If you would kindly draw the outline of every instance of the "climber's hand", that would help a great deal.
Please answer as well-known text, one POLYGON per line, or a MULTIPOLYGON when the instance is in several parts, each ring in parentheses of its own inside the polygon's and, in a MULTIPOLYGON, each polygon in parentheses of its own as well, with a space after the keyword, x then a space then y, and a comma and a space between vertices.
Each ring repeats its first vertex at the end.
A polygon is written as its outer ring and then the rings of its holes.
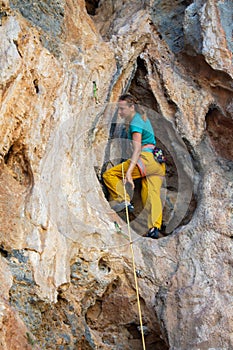
POLYGON ((132 175, 131 171, 127 171, 125 176, 124 183, 124 184, 129 183, 131 185, 132 189, 133 190, 135 186, 134 183, 132 176, 132 175))

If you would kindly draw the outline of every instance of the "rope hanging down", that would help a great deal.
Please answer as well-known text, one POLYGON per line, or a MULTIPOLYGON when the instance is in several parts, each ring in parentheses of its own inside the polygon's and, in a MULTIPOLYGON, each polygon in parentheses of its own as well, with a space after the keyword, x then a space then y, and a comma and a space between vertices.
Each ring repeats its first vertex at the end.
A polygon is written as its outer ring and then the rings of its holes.
MULTIPOLYGON (((135 284, 137 300, 138 310, 139 313, 140 327, 142 339, 143 350, 146 350, 144 335, 143 325, 142 320, 142 316, 140 303, 139 294, 139 290, 138 286, 136 270, 134 253, 133 246, 133 242, 131 237, 131 233, 129 221, 129 214, 127 204, 126 206, 126 215, 128 231, 129 241, 131 250, 132 258, 133 269, 135 284)), ((122 162, 122 175, 124 191, 125 203, 127 202, 126 191, 124 180, 125 180, 124 171, 124 167, 122 162)))

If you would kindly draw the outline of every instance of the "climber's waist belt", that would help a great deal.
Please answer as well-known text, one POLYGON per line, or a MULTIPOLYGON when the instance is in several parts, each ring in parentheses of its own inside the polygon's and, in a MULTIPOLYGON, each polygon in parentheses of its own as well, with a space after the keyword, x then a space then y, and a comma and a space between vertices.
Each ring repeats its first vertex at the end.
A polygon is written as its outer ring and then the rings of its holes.
POLYGON ((154 147, 155 149, 155 145, 153 144, 147 144, 142 146, 142 151, 145 152, 151 152, 152 154, 154 147))

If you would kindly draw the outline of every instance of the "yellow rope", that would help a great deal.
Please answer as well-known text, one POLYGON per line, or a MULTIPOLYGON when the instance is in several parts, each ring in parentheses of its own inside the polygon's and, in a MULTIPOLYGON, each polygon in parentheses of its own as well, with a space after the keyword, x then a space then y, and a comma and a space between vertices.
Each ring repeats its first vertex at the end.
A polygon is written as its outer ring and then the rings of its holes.
POLYGON ((124 166, 122 162, 122 177, 124 186, 124 192, 126 211, 126 215, 128 231, 129 238, 132 257, 133 269, 135 284, 137 300, 139 316, 140 321, 140 325, 142 340, 143 350, 146 350, 144 335, 143 325, 142 320, 142 316, 140 303, 139 294, 139 290, 138 286, 136 270, 134 253, 133 246, 133 242, 131 237, 131 233, 129 221, 129 215, 128 208, 126 204, 127 200, 126 194, 126 190, 124 182, 125 177, 124 174, 124 166))

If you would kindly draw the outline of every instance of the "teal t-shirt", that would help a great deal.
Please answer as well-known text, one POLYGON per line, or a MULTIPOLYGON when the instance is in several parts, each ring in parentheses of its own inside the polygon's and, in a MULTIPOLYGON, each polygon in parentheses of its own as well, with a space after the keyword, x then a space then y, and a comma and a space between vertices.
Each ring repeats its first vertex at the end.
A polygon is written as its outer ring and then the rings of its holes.
POLYGON ((132 139, 132 134, 135 132, 137 132, 141 134, 142 135, 142 139, 141 143, 142 145, 151 144, 156 144, 156 140, 154 134, 153 128, 149 119, 147 117, 145 122, 139 113, 136 113, 130 123, 128 133, 128 137, 131 141, 132 139))

